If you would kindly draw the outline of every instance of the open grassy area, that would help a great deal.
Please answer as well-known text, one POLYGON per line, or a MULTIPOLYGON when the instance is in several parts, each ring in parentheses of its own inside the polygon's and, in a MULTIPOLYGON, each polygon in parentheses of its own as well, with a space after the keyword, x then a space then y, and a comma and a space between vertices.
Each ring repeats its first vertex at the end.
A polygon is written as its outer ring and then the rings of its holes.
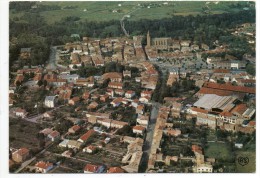
MULTIPOLYGON (((216 4, 212 2, 207 5, 205 1, 203 2, 181 1, 182 2, 168 2, 168 4, 163 4, 163 1, 156 2, 142 1, 144 2, 132 1, 125 1, 118 2, 114 1, 98 2, 91 1, 87 2, 79 1, 81 2, 69 2, 71 1, 63 2, 48 2, 38 2, 38 4, 43 5, 57 5, 62 8, 59 10, 52 10, 39 12, 46 20, 50 24, 58 21, 65 17, 71 16, 75 16, 80 17, 82 21, 86 20, 93 21, 100 21, 119 20, 126 14, 132 14, 129 20, 148 19, 158 19, 168 17, 172 17, 172 15, 181 15, 185 16, 190 15, 203 15, 203 9, 207 8, 210 14, 218 14, 228 12, 240 11, 247 2, 220 2, 216 4), (241 7, 230 7, 231 4, 237 4, 237 3, 241 4, 241 7), (114 10, 118 11, 113 13, 113 9, 114 10)), ((10 18, 22 16, 23 12, 17 13, 11 10, 10 14, 10 18)))
POLYGON ((236 154, 236 171, 239 173, 254 173, 256 170, 256 155, 255 151, 237 151, 236 154), (249 163, 248 164, 243 166, 238 163, 238 158, 240 157, 247 157, 249 159, 249 163))
POLYGON ((221 159, 222 160, 227 160, 227 161, 232 159, 233 157, 233 153, 232 155, 230 148, 228 147, 230 146, 225 143, 221 143, 213 142, 214 143, 209 143, 207 144, 207 148, 203 151, 205 151, 205 156, 210 157, 216 158, 217 160, 221 159))

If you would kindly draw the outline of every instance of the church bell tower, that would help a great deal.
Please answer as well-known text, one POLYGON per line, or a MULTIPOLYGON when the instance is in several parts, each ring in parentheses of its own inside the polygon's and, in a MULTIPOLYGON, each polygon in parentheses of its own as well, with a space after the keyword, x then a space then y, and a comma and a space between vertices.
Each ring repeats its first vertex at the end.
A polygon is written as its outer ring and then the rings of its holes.
POLYGON ((147 37, 147 47, 151 47, 151 39, 149 31, 148 30, 147 37))

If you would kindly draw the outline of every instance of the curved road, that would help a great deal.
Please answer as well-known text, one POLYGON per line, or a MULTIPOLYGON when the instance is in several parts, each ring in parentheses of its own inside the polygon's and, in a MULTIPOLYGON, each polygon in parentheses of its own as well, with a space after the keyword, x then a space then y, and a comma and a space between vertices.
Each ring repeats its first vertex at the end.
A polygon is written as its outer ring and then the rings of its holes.
POLYGON ((122 17, 122 19, 120 19, 120 22, 122 30, 127 37, 129 37, 129 35, 125 28, 124 23, 124 19, 134 12, 140 9, 137 5, 137 8, 132 11, 129 12, 122 17))

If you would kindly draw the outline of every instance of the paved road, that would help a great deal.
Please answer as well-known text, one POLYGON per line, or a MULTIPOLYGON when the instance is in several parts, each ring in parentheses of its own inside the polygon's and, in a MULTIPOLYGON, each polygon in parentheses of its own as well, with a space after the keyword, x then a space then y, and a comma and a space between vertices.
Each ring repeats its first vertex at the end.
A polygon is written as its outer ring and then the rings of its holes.
POLYGON ((55 70, 57 68, 56 63, 56 58, 58 54, 57 53, 57 47, 53 46, 55 47, 51 47, 50 55, 49 58, 49 62, 47 66, 46 65, 46 69, 50 69, 55 70))
MULTIPOLYGON (((39 114, 39 115, 30 116, 25 118, 21 118, 24 120, 35 123, 38 123, 37 120, 43 118, 43 114, 39 114)), ((55 109, 53 109, 49 111, 53 111, 60 108, 64 106, 65 105, 60 105, 60 106, 53 108, 55 109)))
POLYGON ((145 172, 147 167, 152 144, 154 132, 156 121, 158 114, 160 104, 158 103, 152 103, 152 109, 150 119, 147 130, 146 137, 144 142, 143 151, 142 163, 143 167, 141 169, 140 167, 140 172, 145 172))
POLYGON ((59 59, 59 50, 57 50, 57 47, 61 47, 59 46, 55 46, 51 47, 51 49, 49 59, 48 66, 47 64, 46 69, 49 69, 54 70, 58 67, 60 68, 67 69, 67 67, 65 66, 59 65, 57 62, 58 57, 59 59))
MULTIPOLYGON (((80 161, 86 163, 91 163, 91 162, 77 157, 66 157, 66 158, 75 160, 80 161)), ((52 154, 59 156, 63 156, 61 154, 53 153, 52 154)))
POLYGON ((22 119, 33 123, 38 123, 37 120, 43 118, 43 114, 39 114, 39 115, 32 116, 24 118, 22 119))
POLYGON ((130 14, 131 14, 140 9, 140 8, 141 7, 137 6, 133 8, 135 10, 130 11, 123 16, 120 20, 120 22, 121 28, 125 35, 125 36, 129 37, 129 35, 126 29, 125 28, 124 23, 124 19, 128 17, 129 16, 130 18, 130 14))

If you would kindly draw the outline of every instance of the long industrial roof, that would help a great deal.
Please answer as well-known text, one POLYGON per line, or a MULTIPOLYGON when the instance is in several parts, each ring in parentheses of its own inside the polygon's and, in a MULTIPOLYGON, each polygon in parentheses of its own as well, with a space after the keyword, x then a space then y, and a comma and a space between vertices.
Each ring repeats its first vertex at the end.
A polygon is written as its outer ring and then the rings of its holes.
POLYGON ((237 98, 230 96, 220 96, 213 94, 205 94, 204 96, 200 98, 197 102, 194 103, 194 106, 199 108, 203 108, 207 110, 212 110, 210 109, 215 108, 223 110, 231 110, 234 106, 234 102, 237 98))

